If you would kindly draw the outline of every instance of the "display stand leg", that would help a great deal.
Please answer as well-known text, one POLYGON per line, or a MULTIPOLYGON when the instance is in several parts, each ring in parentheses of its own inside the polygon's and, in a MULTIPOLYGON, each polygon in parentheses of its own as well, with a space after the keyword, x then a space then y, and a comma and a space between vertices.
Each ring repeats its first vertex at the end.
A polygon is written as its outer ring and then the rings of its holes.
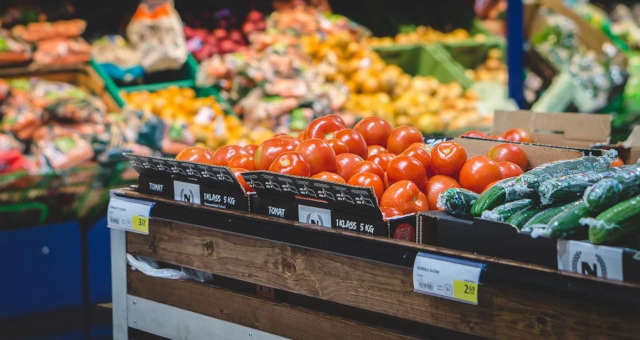
POLYGON ((127 299, 127 282, 126 243, 126 236, 124 231, 111 229, 111 260, 112 282, 112 295, 113 317, 113 338, 117 340, 128 340, 127 299))

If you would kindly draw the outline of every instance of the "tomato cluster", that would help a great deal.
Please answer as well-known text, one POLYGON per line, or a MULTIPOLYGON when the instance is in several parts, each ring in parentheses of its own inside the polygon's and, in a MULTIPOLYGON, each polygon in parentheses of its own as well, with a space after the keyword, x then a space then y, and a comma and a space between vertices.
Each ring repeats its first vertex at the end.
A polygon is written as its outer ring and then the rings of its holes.
MULTIPOLYGON (((477 156, 468 158, 465 149, 454 141, 444 141, 432 147, 424 143, 421 133, 415 127, 403 126, 392 128, 389 123, 379 117, 367 117, 357 123, 351 130, 339 115, 327 115, 311 122, 297 138, 284 134, 277 135, 259 145, 240 146, 236 145, 223 146, 214 152, 203 147, 194 147, 183 150, 175 159, 230 167, 237 174, 252 170, 266 170, 283 174, 307 177, 328 181, 372 188, 385 218, 437 208, 438 195, 449 188, 462 187, 479 193, 492 183, 504 178, 519 175, 527 164, 527 157, 519 146, 512 144, 497 145, 489 151, 488 156, 477 156)), ((241 181, 246 190, 252 190, 241 181)))

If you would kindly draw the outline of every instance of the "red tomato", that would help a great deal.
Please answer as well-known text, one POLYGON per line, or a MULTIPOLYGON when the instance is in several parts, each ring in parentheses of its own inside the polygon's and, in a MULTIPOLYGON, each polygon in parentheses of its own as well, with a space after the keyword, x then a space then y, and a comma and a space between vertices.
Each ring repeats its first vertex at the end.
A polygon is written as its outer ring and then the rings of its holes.
POLYGON ((334 133, 335 139, 340 141, 347 145, 349 152, 358 155, 362 157, 367 157, 367 145, 365 141, 361 135, 357 131, 350 129, 343 129, 338 131, 334 133))
POLYGON ((323 171, 336 172, 336 156, 334 150, 324 140, 316 138, 312 138, 304 141, 297 147, 296 151, 301 153, 307 163, 309 164, 312 175, 323 171))
POLYGON ((344 154, 337 155, 336 158, 337 174, 344 178, 349 178, 353 175, 353 171, 358 164, 364 160, 361 157, 357 155, 349 153, 342 153, 344 154))
POLYGON ((388 179, 389 185, 402 180, 409 180, 415 183, 420 190, 424 191, 426 188, 427 176, 426 171, 422 163, 418 160, 414 158, 400 155, 391 160, 388 165, 386 172, 388 179))
POLYGON ((460 184, 453 178, 443 175, 435 175, 428 180, 427 185, 427 189, 426 194, 430 208, 434 210, 443 210, 443 207, 437 206, 437 201, 440 194, 444 191, 451 188, 460 188, 460 184))
POLYGON ((396 154, 400 154, 402 152, 412 144, 415 143, 420 143, 424 142, 423 137, 421 133, 417 128, 408 126, 401 126, 392 130, 387 141, 387 150, 392 153, 396 154))
POLYGON ((623 166, 624 164, 624 163, 619 157, 617 158, 612 162, 611 162, 610 166, 612 167, 616 167, 623 166))
POLYGON ((486 156, 475 156, 466 161, 460 171, 459 178, 459 182, 463 188, 479 193, 490 183, 502 179, 502 174, 498 165, 486 156))
POLYGON ((334 151, 336 155, 349 152, 349 150, 346 144, 338 140, 334 139, 329 139, 325 141, 331 146, 334 151))
POLYGON ((506 140, 501 136, 495 135, 491 135, 487 137, 490 139, 495 140, 506 140))
POLYGON ((376 164, 371 161, 366 160, 357 164, 354 168, 352 172, 352 177, 356 175, 356 174, 365 173, 372 173, 377 175, 382 179, 384 178, 384 174, 385 172, 380 166, 376 164))
POLYGON ((316 174, 311 177, 311 178, 325 181, 345 184, 346 182, 341 176, 335 173, 329 172, 324 171, 316 174))
POLYGON ((507 131, 502 136, 504 140, 509 141, 517 142, 530 143, 532 142, 532 139, 530 135, 524 130, 519 128, 515 128, 507 131))
POLYGON ((377 199, 379 201, 384 191, 385 187, 382 179, 377 175, 372 173, 364 172, 366 173, 361 173, 353 175, 348 182, 349 185, 357 186, 370 187, 372 188, 377 199))
POLYGON ((384 170, 386 171, 388 164, 395 156, 396 155, 386 152, 381 154, 375 155, 367 159, 378 165, 384 170))
POLYGON ((354 127, 354 130, 360 133, 363 137, 368 146, 377 145, 385 147, 387 143, 388 138, 391 133, 392 129, 391 125, 386 121, 378 117, 370 116, 372 117, 367 117, 358 122, 354 127))
POLYGON ((403 215, 416 212, 429 210, 428 202, 426 197, 412 181, 407 180, 403 180, 393 184, 387 188, 383 194, 380 203, 380 207, 389 207, 394 208, 400 212, 403 215))
POLYGON ((523 171, 517 164, 507 161, 500 161, 502 162, 497 162, 497 166, 498 165, 502 175, 503 180, 505 178, 515 177, 520 175, 524 172, 523 171))
POLYGON ((489 138, 489 134, 488 136, 485 132, 478 130, 471 130, 462 134, 461 136, 473 137, 480 138, 489 138))
POLYGON ((340 130, 346 128, 346 126, 344 122, 340 116, 333 114, 318 118, 314 120, 309 124, 305 130, 304 135, 304 139, 314 138, 318 138, 323 139, 327 138, 335 132, 340 130))
POLYGON ((522 169, 526 169, 528 165, 528 160, 526 154, 522 148, 519 145, 508 143, 493 146, 488 152, 488 157, 497 162, 508 161, 516 164, 522 169))
POLYGON ((214 155, 214 164, 222 166, 226 166, 231 158, 237 155, 245 153, 242 147, 235 145, 226 145, 217 149, 214 155))
POLYGON ((288 151, 279 155, 272 163, 269 168, 269 171, 275 172, 283 174, 290 175, 306 177, 310 177, 310 167, 306 162, 303 157, 299 152, 292 151, 288 151))
POLYGON ((246 172, 247 172, 247 169, 239 168, 231 168, 231 170, 243 188, 245 192, 252 192, 254 191, 246 182, 241 174, 241 173, 246 172))
POLYGON ((413 226, 407 223, 402 223, 396 227, 393 233, 392 238, 395 239, 408 241, 415 242, 415 230, 413 226))
POLYGON ((388 219, 393 217, 402 215, 402 214, 398 209, 391 207, 380 207, 380 209, 382 213, 384 219, 388 219))
POLYGON ((253 154, 238 154, 234 156, 228 161, 227 166, 231 168, 240 168, 248 170, 255 170, 255 163, 253 154))
POLYGON ((286 151, 294 151, 300 143, 297 139, 286 137, 273 137, 263 142, 257 149, 254 155, 255 169, 258 170, 266 170, 277 156, 286 151))
POLYGON ((429 145, 422 143, 414 143, 401 153, 401 155, 409 156, 418 160, 422 163, 428 173, 430 170, 431 158, 430 154, 432 149, 429 145))
POLYGON ((242 147, 245 152, 246 153, 250 155, 254 155, 258 147, 258 146, 254 144, 250 144, 242 147))
POLYGON ((368 146, 367 159, 375 155, 383 153, 388 151, 383 147, 378 145, 370 145, 368 146))
POLYGON ((186 161, 205 164, 214 165, 214 152, 207 148, 195 146, 196 147, 189 147, 184 149, 177 155, 175 159, 181 161, 186 161))
POLYGON ((431 168, 434 174, 441 174, 456 178, 460 169, 461 169, 467 158, 467 154, 464 148, 454 141, 446 141, 438 144, 432 149, 431 156, 431 168))

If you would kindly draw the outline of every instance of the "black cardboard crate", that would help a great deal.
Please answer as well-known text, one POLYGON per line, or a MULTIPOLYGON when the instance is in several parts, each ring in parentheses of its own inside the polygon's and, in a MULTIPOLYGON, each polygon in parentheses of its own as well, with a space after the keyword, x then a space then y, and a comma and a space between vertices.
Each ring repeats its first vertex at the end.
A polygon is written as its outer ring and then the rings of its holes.
MULTIPOLYGON (((540 237, 532 238, 528 233, 521 233, 514 227, 509 224, 481 219, 479 218, 467 219, 458 218, 441 211, 429 211, 418 214, 418 228, 417 243, 428 244, 490 256, 513 260, 558 269, 558 240, 540 237)), ((618 247, 613 247, 622 250, 622 273, 625 282, 640 282, 640 252, 634 249, 618 247)), ((592 272, 593 266, 582 266, 573 271, 586 275, 598 276, 598 272, 592 272)), ((579 242, 588 249, 597 249, 597 247, 588 242, 579 242)), ((579 262, 579 255, 574 260, 579 262)))
POLYGON ((138 184, 138 192, 154 195, 167 199, 192 203, 211 207, 249 212, 251 205, 251 197, 243 188, 229 168, 154 157, 126 154, 131 166, 139 173, 138 184))
POLYGON ((415 240, 416 216, 412 214, 384 220, 372 189, 353 186, 263 171, 254 171, 241 174, 245 180, 256 192, 256 196, 253 212, 263 215, 282 218, 299 222, 320 225, 325 227, 384 237, 402 236, 406 239, 415 240))

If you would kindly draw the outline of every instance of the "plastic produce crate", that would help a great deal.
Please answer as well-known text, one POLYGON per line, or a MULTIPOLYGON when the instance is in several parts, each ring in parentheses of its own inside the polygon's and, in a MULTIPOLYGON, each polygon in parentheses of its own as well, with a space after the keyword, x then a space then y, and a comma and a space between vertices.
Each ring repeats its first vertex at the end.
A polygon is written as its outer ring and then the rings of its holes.
POLYGON ((485 37, 482 39, 468 39, 459 41, 445 42, 438 43, 450 54, 452 59, 467 69, 474 69, 486 60, 488 52, 492 49, 499 49, 504 50, 505 44, 504 38, 491 34, 478 19, 474 19, 470 31, 471 35, 481 34, 485 37))

